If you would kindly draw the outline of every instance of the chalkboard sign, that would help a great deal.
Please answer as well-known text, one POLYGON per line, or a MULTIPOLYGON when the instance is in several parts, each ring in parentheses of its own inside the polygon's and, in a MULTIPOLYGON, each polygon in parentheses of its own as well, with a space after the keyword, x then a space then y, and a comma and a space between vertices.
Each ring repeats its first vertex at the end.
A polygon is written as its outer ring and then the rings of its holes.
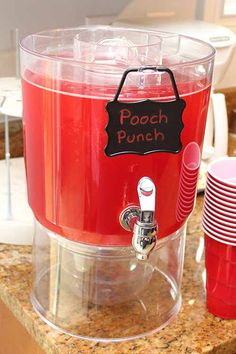
POLYGON ((146 67, 142 70, 148 69, 167 72, 170 76, 176 99, 171 101, 154 101, 149 99, 139 102, 121 102, 117 100, 124 83, 125 79, 129 72, 140 71, 140 69, 130 69, 125 72, 123 76, 115 97, 113 101, 109 102, 106 107, 109 119, 106 129, 108 140, 107 146, 105 148, 105 152, 107 156, 114 156, 122 154, 138 154, 143 155, 155 152, 163 152, 178 153, 182 147, 180 136, 184 126, 182 120, 182 114, 186 104, 184 100, 180 99, 174 77, 172 71, 167 68, 146 67))

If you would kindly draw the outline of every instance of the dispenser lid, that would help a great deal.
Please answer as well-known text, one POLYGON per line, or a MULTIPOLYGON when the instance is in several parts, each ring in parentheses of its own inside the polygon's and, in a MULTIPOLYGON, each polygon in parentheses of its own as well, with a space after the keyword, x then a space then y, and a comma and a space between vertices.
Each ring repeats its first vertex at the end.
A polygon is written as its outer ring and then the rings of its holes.
MULTIPOLYGON (((125 70, 132 67, 140 68, 141 72, 143 67, 165 67, 175 71, 176 82, 188 80, 190 76, 199 82, 208 78, 208 65, 213 59, 215 52, 214 48, 208 44, 196 39, 174 33, 170 33, 146 29, 108 26, 84 26, 76 28, 59 29, 41 32, 28 36, 21 41, 21 58, 22 76, 28 81, 43 87, 63 92, 70 92, 79 91, 81 95, 89 97, 112 97, 117 86, 125 70), (182 73, 184 68, 184 76, 182 73)), ((167 77, 166 73, 158 72, 154 75, 148 71, 141 75, 139 71, 128 76, 125 86, 130 88, 130 93, 133 97, 132 87, 137 93, 137 87, 142 89, 149 86, 156 87, 164 83, 167 77)))
POLYGON ((21 49, 29 54, 52 61, 57 61, 66 62, 71 65, 78 64, 83 67, 92 71, 96 71, 100 67, 106 66, 106 70, 111 71, 115 68, 119 67, 123 73, 125 67, 144 65, 163 65, 163 57, 174 56, 178 59, 174 61, 173 66, 200 62, 210 59, 214 56, 214 49, 205 43, 198 39, 175 33, 165 32, 158 30, 143 28, 135 28, 108 26, 86 26, 77 28, 59 29, 41 32, 25 37, 21 42, 21 49))

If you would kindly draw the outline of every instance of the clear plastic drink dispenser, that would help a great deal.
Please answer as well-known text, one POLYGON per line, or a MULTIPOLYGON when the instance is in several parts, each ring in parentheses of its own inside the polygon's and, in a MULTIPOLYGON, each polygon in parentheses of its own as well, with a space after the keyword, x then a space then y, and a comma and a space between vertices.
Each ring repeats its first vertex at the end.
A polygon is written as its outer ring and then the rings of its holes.
POLYGON ((175 317, 181 307, 181 294, 180 289, 184 255, 186 221, 193 208, 196 188, 196 179, 203 140, 213 68, 214 50, 211 46, 198 40, 175 34, 144 30, 98 26, 69 29, 59 29, 27 36, 21 43, 21 66, 24 112, 24 146, 29 204, 36 218, 36 231, 33 249, 34 277, 32 296, 32 303, 38 314, 53 327, 77 337, 106 341, 118 341, 141 336, 161 329, 175 317))

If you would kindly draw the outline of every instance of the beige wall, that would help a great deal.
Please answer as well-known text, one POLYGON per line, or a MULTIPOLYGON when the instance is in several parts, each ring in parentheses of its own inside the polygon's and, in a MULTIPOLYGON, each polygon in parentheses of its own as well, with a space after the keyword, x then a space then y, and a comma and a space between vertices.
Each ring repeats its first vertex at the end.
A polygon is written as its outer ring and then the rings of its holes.
POLYGON ((217 90, 227 88, 231 88, 236 87, 236 48, 234 48, 234 50, 232 54, 231 61, 228 66, 223 78, 217 86, 217 90))
POLYGON ((15 74, 15 52, 13 51, 8 50, 6 51, 0 51, 0 77, 5 76, 14 76, 15 74))
POLYGON ((89 16, 108 15, 117 15, 130 0, 88 0, 84 1, 80 0, 0 0, 0 50, 5 50, 14 47, 14 32, 15 28, 19 28, 20 36, 24 36, 28 34, 51 28, 74 27, 85 23, 85 17, 89 16))
POLYGON ((144 18, 165 20, 166 21, 174 19, 183 20, 190 20, 195 18, 196 14, 196 0, 170 0, 166 1, 160 0, 131 0, 128 4, 119 15, 117 20, 123 20, 132 18, 137 19, 144 18))
MULTIPOLYGON (((205 4, 203 14, 203 20, 214 23, 218 25, 226 27, 232 30, 236 35, 236 16, 223 16, 222 12, 223 8, 224 0, 204 0, 205 4)), ((232 53, 231 60, 226 70, 223 78, 219 84, 217 85, 217 89, 225 88, 229 88, 236 87, 236 45, 235 43, 235 47, 232 53)))

